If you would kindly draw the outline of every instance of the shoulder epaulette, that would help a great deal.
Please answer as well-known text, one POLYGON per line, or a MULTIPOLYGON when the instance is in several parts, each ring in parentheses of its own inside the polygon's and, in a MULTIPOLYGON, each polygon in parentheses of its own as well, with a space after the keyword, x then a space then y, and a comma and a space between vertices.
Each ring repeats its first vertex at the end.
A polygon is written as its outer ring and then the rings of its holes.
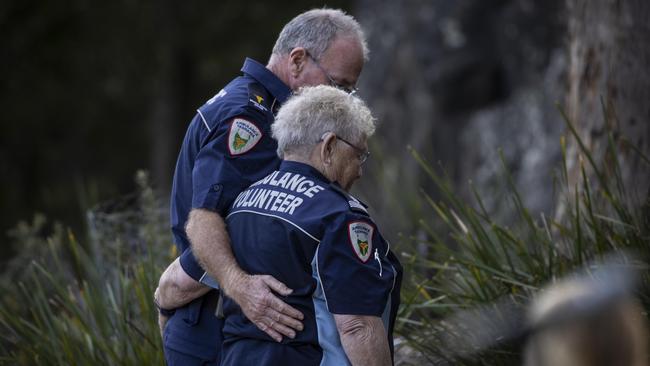
POLYGON ((367 215, 369 214, 367 210, 367 205, 361 201, 357 199, 342 189, 341 187, 334 183, 330 183, 330 188, 344 197, 348 203, 351 210, 355 212, 359 212, 367 215))

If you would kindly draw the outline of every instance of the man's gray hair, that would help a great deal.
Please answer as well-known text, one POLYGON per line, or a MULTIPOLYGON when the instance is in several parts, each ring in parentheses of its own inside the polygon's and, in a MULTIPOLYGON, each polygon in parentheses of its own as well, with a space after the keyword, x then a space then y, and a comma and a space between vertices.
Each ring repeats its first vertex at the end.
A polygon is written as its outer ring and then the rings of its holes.
POLYGON ((280 34, 276 42, 272 52, 275 55, 282 56, 287 54, 297 47, 304 47, 316 60, 320 60, 323 54, 337 37, 355 37, 360 41, 363 51, 364 61, 368 60, 368 49, 365 35, 358 22, 351 16, 341 10, 324 8, 322 9, 313 9, 298 15, 285 25, 280 34))
POLYGON ((361 99, 330 86, 321 85, 310 87, 304 87, 281 107, 272 126, 272 134, 278 143, 278 154, 282 159, 286 153, 294 153, 305 154, 310 152, 315 144, 319 142, 325 133, 331 132, 355 144, 363 139, 371 136, 375 130, 375 120, 367 106, 361 99))

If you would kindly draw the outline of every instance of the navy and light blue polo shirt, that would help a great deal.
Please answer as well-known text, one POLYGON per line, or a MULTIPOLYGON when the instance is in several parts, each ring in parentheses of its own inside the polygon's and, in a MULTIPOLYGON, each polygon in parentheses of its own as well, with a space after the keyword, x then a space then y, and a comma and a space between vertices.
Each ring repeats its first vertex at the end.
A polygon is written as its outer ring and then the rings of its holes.
MULTIPOLYGON (((271 137, 271 125, 274 120, 274 112, 291 95, 291 90, 265 66, 251 59, 246 59, 242 69, 243 75, 236 78, 198 109, 187 130, 176 165, 171 196, 171 224, 175 243, 181 253, 181 264, 184 270, 196 280, 200 280, 205 273, 191 253, 189 241, 185 232, 185 225, 191 209, 199 208, 214 211, 223 217, 238 194, 251 184, 277 169, 280 161, 276 154, 277 144, 271 137)), ((200 298, 176 312, 166 327, 165 345, 176 350, 210 358, 216 354, 220 343, 220 325, 215 317, 202 304, 204 299, 200 298)), ((216 296, 213 292, 206 301, 212 303, 216 296)))
POLYGON ((281 299, 305 314, 303 331, 297 333, 295 339, 286 338, 279 345, 248 320, 233 301, 226 298, 224 305, 225 322, 222 365, 345 365, 349 363, 340 341, 333 314, 381 316, 392 346, 392 332, 398 306, 401 280, 401 267, 363 204, 342 190, 336 183, 332 183, 313 167, 299 162, 283 161, 278 169, 240 193, 234 201, 226 220, 231 237, 231 245, 238 262, 245 271, 252 274, 269 274, 293 289, 292 294, 281 299))

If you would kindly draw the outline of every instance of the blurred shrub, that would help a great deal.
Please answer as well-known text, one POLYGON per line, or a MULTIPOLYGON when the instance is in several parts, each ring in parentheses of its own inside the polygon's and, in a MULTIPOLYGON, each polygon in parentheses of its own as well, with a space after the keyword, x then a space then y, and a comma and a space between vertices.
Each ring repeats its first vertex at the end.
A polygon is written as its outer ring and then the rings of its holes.
POLYGON ((147 365, 164 364, 161 342, 156 320, 157 312, 152 302, 154 290, 160 274, 174 255, 167 225, 166 210, 147 183, 147 174, 138 172, 136 179, 140 188, 138 194, 94 209, 88 213, 89 237, 84 241, 78 240, 71 231, 65 232, 60 224, 55 224, 53 234, 43 238, 41 232, 46 222, 43 216, 37 215, 31 224, 22 223, 10 233, 14 241, 19 247, 19 255, 8 264, 2 275, 0 305, 0 355, 0 363, 27 365, 39 364, 78 365, 94 364, 107 365, 147 365))
MULTIPOLYGON (((603 257, 612 252, 632 251, 640 259, 647 261, 650 250, 647 197, 640 201, 635 195, 633 182, 622 182, 617 151, 618 141, 609 133, 607 154, 602 161, 596 161, 585 146, 573 126, 567 121, 570 133, 579 147, 579 176, 572 185, 567 166, 566 139, 561 140, 565 160, 556 180, 558 208, 554 218, 544 215, 533 217, 523 203, 507 171, 503 177, 504 189, 519 219, 507 225, 496 222, 484 208, 481 197, 475 193, 476 202, 472 204, 460 200, 449 180, 414 151, 413 154, 443 197, 437 201, 422 193, 434 214, 430 220, 420 220, 421 233, 401 242, 402 256, 406 268, 400 322, 397 331, 419 358, 438 365, 521 365, 520 337, 524 310, 531 297, 543 285, 603 257)), ((644 269, 639 296, 648 310, 650 292, 648 272, 644 269)), ((647 164, 649 160, 637 150, 636 151, 647 164)))

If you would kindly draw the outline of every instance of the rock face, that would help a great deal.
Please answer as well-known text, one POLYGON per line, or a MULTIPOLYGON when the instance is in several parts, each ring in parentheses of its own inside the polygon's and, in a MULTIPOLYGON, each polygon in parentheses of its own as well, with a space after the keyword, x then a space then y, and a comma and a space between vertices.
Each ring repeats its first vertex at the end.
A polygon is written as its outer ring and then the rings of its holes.
POLYGON ((378 134, 371 143, 371 152, 381 158, 368 163, 365 179, 358 185, 358 195, 374 197, 372 206, 387 232, 413 229, 413 219, 421 215, 423 205, 419 187, 434 197, 438 194, 430 189, 431 183, 406 147, 411 146, 433 165, 443 167, 460 193, 470 198, 469 179, 482 192, 491 212, 507 212, 502 200, 493 191, 495 179, 501 172, 498 149, 502 148, 505 161, 528 204, 535 211, 550 211, 552 204, 552 173, 560 157, 559 136, 565 126, 554 104, 563 98, 566 88, 564 82, 567 59, 561 40, 565 31, 564 6, 560 0, 541 2, 518 0, 485 1, 475 0, 399 0, 388 2, 373 0, 358 0, 356 14, 368 34, 371 60, 364 70, 360 85, 361 94, 369 103, 379 120, 378 134))

